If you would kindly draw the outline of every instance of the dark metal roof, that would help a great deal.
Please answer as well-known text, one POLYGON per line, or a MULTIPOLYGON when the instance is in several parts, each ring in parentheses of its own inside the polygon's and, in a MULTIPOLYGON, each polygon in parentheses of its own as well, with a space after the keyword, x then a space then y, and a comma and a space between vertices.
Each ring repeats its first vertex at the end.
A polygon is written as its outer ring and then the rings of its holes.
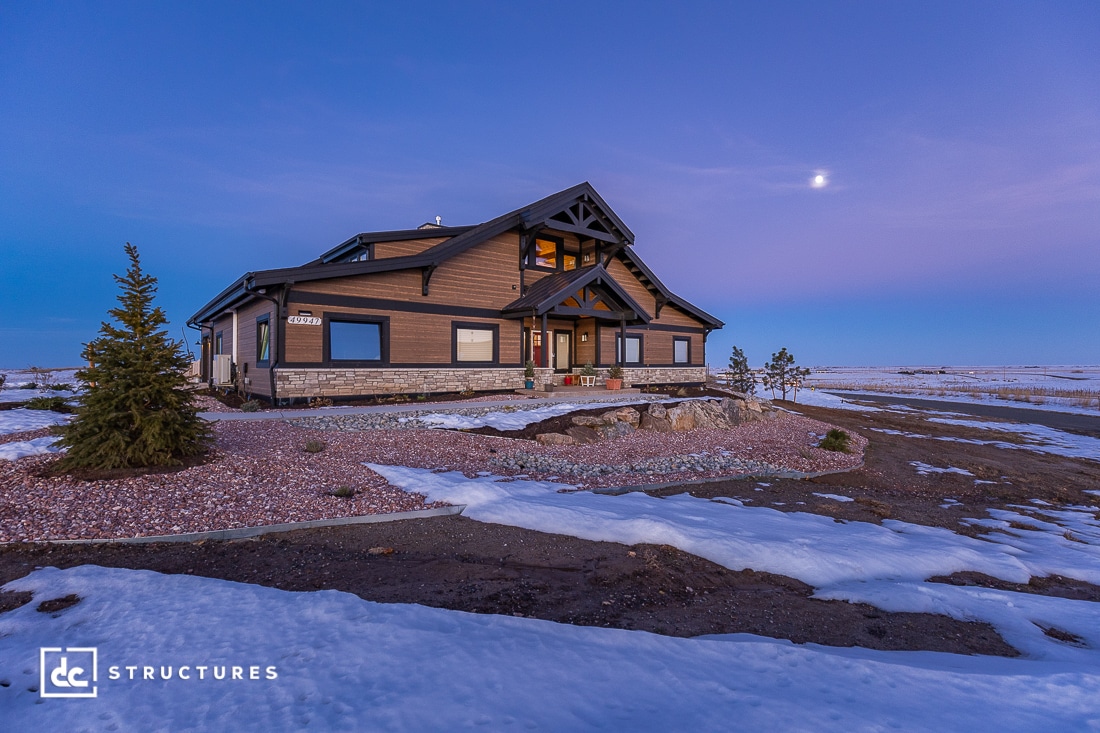
MULTIPOLYGON (((550 310, 585 286, 598 285, 608 291, 627 308, 637 314, 637 319, 647 323, 652 319, 647 313, 611 276, 602 265, 558 273, 543 278, 533 284, 525 295, 502 308, 502 315, 540 315, 550 310)), ((612 316, 613 312, 608 311, 608 315, 612 316)))
POLYGON ((337 260, 349 253, 359 246, 370 243, 404 241, 445 237, 453 237, 475 228, 473 225, 467 226, 439 227, 433 225, 429 227, 410 230, 400 230, 360 233, 314 259, 305 266, 328 263, 337 260))

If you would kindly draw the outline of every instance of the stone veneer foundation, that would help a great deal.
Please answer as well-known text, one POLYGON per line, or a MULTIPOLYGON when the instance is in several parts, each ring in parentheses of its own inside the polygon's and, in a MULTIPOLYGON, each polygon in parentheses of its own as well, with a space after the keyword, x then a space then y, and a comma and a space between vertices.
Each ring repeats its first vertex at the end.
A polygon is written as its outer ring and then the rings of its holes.
MULTIPOLYGON (((275 370, 277 398, 344 397, 373 395, 505 390, 524 388, 524 372, 518 368, 442 368, 396 368, 365 369, 345 368, 279 368, 275 370)), ((699 366, 676 368, 624 368, 624 385, 704 383, 706 379, 706 367, 699 366)), ((551 380, 560 386, 562 375, 548 369, 536 369, 535 382, 537 388, 551 380)), ((597 384, 604 384, 608 369, 598 369, 597 384)), ((573 373, 581 373, 578 367, 573 373)))

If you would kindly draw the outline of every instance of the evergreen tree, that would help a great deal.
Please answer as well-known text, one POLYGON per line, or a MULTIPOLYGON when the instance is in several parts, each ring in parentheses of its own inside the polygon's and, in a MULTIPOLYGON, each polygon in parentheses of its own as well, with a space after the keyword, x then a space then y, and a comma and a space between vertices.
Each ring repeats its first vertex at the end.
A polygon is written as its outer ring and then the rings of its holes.
POLYGON ((755 393, 756 377, 749 366, 747 358, 741 349, 734 345, 729 361, 727 373, 727 386, 735 390, 751 396, 755 393))
POLYGON ((182 343, 170 339, 161 326, 167 323, 163 310, 152 305, 157 279, 142 272, 137 248, 127 242, 125 249, 131 264, 124 277, 114 276, 122 292, 117 298, 121 306, 108 311, 116 324, 102 322, 99 337, 85 345, 82 356, 90 365, 76 374, 86 387, 74 420, 61 430, 61 444, 69 449, 56 468, 62 471, 77 469, 106 469, 179 465, 183 458, 205 453, 211 434, 194 406, 192 393, 186 389, 188 361, 182 350, 182 343))
POLYGON ((764 371, 764 387, 770 389, 774 399, 776 389, 780 390, 782 400, 786 400, 788 390, 792 390, 794 399, 797 395, 797 389, 801 387, 805 378, 810 375, 810 370, 798 367, 793 356, 783 347, 779 352, 773 353, 770 361, 765 364, 764 371))

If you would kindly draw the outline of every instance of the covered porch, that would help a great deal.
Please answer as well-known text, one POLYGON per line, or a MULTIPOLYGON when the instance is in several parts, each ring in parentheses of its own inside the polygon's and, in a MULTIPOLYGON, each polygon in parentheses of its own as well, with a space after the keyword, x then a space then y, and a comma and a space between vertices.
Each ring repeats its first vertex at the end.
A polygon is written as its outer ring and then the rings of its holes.
POLYGON ((610 277, 602 265, 550 275, 534 283, 523 296, 502 309, 502 316, 523 321, 521 352, 525 361, 531 360, 537 368, 552 369, 557 373, 569 373, 589 363, 597 366, 604 363, 623 365, 627 362, 627 345, 626 330, 628 326, 649 324, 650 318, 631 296, 610 277), (601 334, 609 328, 619 334, 618 347, 611 353, 601 353, 601 334))

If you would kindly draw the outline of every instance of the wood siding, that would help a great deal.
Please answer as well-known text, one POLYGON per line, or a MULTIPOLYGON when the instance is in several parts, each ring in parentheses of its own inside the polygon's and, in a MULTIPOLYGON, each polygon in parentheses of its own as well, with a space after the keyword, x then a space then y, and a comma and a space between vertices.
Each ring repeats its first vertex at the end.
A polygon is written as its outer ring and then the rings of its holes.
POLYGON ((379 259, 403 256, 416 255, 451 238, 447 237, 424 238, 423 239, 385 242, 377 242, 372 245, 374 250, 374 259, 379 259))

